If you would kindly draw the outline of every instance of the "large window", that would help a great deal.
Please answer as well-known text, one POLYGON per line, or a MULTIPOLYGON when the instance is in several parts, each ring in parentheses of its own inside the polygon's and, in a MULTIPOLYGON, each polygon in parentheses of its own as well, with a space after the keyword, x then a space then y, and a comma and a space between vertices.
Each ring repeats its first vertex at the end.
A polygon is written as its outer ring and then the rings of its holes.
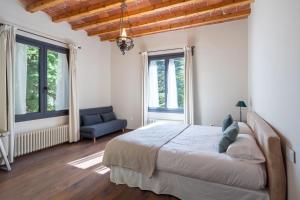
POLYGON ((169 54, 163 55, 149 56, 149 91, 148 95, 149 109, 147 109, 151 112, 170 112, 181 113, 183 112, 184 98, 184 57, 183 53, 178 53, 174 54, 169 54))
POLYGON ((68 73, 68 49, 50 44, 17 35, 16 54, 15 88, 15 106, 16 122, 43 118, 59 116, 68 114, 68 86, 69 82, 68 73))

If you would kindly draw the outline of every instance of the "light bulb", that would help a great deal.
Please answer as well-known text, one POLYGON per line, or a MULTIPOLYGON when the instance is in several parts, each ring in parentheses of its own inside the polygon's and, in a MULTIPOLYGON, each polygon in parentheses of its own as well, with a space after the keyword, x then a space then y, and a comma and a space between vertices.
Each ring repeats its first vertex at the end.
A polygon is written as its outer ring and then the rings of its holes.
POLYGON ((122 28, 122 31, 121 36, 123 37, 127 37, 126 29, 124 28, 122 28))

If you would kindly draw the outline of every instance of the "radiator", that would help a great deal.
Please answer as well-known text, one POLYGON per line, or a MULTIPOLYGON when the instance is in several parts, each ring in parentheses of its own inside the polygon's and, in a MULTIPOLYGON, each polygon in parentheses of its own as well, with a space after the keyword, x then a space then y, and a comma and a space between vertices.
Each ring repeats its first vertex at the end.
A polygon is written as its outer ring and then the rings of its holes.
POLYGON ((151 118, 148 118, 147 123, 148 124, 150 124, 158 122, 159 120, 151 118))
POLYGON ((61 126, 38 130, 36 130, 28 132, 16 134, 15 141, 15 157, 16 157, 40 150, 66 142, 68 141, 69 133, 68 125, 63 125, 61 126))
POLYGON ((150 124, 156 123, 159 122, 183 122, 183 120, 172 120, 162 119, 148 118, 147 123, 150 124))

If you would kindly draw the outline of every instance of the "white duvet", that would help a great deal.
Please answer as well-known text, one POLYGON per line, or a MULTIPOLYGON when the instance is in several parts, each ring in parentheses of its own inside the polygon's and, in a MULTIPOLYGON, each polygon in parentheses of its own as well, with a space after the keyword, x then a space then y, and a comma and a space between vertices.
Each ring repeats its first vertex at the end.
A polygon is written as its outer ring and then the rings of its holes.
POLYGON ((193 178, 197 178, 202 180, 249 189, 261 189, 265 188, 266 182, 266 175, 265 166, 262 164, 252 164, 237 160, 224 153, 222 154, 218 153, 218 143, 222 135, 222 130, 218 127, 208 127, 195 125, 191 126, 182 133, 160 148, 156 163, 156 170, 169 172, 193 178))

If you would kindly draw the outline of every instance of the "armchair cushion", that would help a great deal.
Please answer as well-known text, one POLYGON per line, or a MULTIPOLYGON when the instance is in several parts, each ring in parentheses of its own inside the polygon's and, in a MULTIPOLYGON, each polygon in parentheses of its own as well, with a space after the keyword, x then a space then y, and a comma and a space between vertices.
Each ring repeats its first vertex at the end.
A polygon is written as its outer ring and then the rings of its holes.
POLYGON ((113 112, 108 112, 110 113, 105 113, 101 114, 101 116, 104 122, 113 121, 111 120, 116 120, 117 119, 115 113, 113 112))
POLYGON ((82 126, 80 129, 81 135, 88 138, 98 137, 110 133, 126 128, 127 124, 127 122, 126 120, 116 119, 118 120, 113 120, 108 122, 104 122, 99 124, 96 124, 88 126, 82 126))
POLYGON ((85 126, 97 124, 102 123, 103 121, 99 114, 93 114, 91 115, 86 115, 82 116, 83 124, 85 126))

